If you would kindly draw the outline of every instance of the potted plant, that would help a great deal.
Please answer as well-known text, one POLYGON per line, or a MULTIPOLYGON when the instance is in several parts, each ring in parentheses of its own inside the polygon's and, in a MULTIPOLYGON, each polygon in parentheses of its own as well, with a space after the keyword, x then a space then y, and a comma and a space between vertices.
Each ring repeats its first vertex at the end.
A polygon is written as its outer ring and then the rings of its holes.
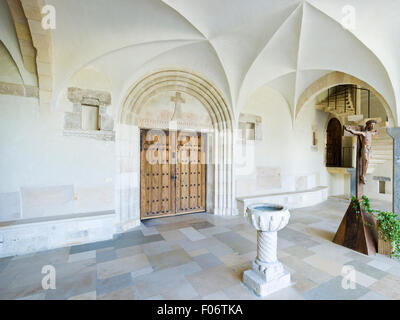
POLYGON ((370 205, 370 201, 367 196, 363 196, 362 201, 359 201, 355 198, 351 199, 353 200, 354 207, 362 207, 362 209, 370 213, 377 221, 376 226, 378 235, 378 253, 391 256, 391 257, 400 258, 400 222, 398 219, 398 215, 392 212, 388 211, 375 210, 371 209, 370 205))

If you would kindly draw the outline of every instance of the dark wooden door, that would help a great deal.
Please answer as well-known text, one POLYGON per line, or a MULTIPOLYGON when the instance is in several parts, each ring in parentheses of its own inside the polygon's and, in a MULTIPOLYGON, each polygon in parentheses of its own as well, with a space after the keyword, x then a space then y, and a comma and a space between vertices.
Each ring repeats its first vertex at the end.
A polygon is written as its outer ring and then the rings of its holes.
POLYGON ((188 213, 199 212, 203 212, 206 210, 205 199, 206 192, 205 165, 204 159, 205 153, 204 141, 200 133, 184 133, 172 131, 156 130, 141 130, 141 184, 140 190, 141 208, 141 218, 144 219, 188 213))
POLYGON ((327 144, 326 148, 327 152, 326 159, 326 167, 341 167, 342 149, 342 142, 343 130, 341 124, 339 120, 334 118, 329 121, 327 131, 327 144))

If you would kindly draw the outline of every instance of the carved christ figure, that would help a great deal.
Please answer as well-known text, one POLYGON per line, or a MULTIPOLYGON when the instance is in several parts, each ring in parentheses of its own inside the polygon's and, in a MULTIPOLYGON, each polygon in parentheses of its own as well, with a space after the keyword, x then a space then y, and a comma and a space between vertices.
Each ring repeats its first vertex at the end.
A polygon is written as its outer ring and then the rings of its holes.
MULTIPOLYGON (((363 184, 366 184, 367 182, 366 176, 370 159, 371 151, 372 137, 378 133, 375 129, 376 121, 374 120, 369 120, 366 124, 365 128, 361 128, 358 130, 353 127, 348 126, 344 126, 344 129, 354 135, 359 137, 361 142, 361 154, 362 166, 361 170, 360 179, 363 184)), ((357 169, 360 170, 360 168, 357 169)))

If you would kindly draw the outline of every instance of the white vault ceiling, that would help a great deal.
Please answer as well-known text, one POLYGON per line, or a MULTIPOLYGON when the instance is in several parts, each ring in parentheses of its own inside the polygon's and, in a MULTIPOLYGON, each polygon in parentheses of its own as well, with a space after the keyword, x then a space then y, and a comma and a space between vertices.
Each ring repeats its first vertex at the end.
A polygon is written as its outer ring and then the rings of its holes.
POLYGON ((65 86, 72 75, 86 65, 92 65, 105 72, 113 84, 114 93, 121 99, 137 74, 153 71, 150 68, 173 67, 185 67, 197 72, 215 83, 225 96, 237 115, 248 97, 261 86, 266 84, 280 91, 287 101, 294 118, 297 100, 303 91, 317 79, 332 71, 341 71, 352 75, 370 84, 384 96, 396 116, 400 98, 400 23, 400 0, 307 0, 134 0, 47 0, 48 4, 55 5, 57 12, 57 28, 52 31, 55 91, 59 93, 65 86), (356 28, 351 31, 344 29, 341 24, 343 16, 342 7, 350 4, 356 8, 356 28))

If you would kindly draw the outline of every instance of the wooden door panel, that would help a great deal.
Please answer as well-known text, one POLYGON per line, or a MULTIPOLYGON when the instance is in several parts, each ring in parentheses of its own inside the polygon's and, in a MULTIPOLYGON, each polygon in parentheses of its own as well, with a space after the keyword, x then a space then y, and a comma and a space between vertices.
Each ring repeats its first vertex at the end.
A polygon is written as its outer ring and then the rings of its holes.
POLYGON ((198 133, 183 133, 172 131, 168 132, 159 130, 141 130, 141 186, 140 190, 141 206, 141 218, 143 219, 180 214, 198 212, 204 212, 206 209, 206 168, 204 163, 205 157, 205 139, 198 133))
POLYGON ((183 213, 196 212, 202 212, 206 210, 205 201, 205 191, 203 195, 203 189, 205 190, 206 179, 205 178, 205 165, 203 161, 205 149, 204 143, 205 141, 199 133, 178 132, 177 147, 177 157, 178 161, 177 166, 177 184, 176 182, 177 192, 177 212, 183 213))
POLYGON ((174 172, 170 162, 170 156, 171 152, 170 147, 171 136, 169 132, 150 130, 152 131, 143 130, 141 134, 141 215, 142 219, 150 218, 158 216, 169 215, 175 213, 175 193, 174 172))

